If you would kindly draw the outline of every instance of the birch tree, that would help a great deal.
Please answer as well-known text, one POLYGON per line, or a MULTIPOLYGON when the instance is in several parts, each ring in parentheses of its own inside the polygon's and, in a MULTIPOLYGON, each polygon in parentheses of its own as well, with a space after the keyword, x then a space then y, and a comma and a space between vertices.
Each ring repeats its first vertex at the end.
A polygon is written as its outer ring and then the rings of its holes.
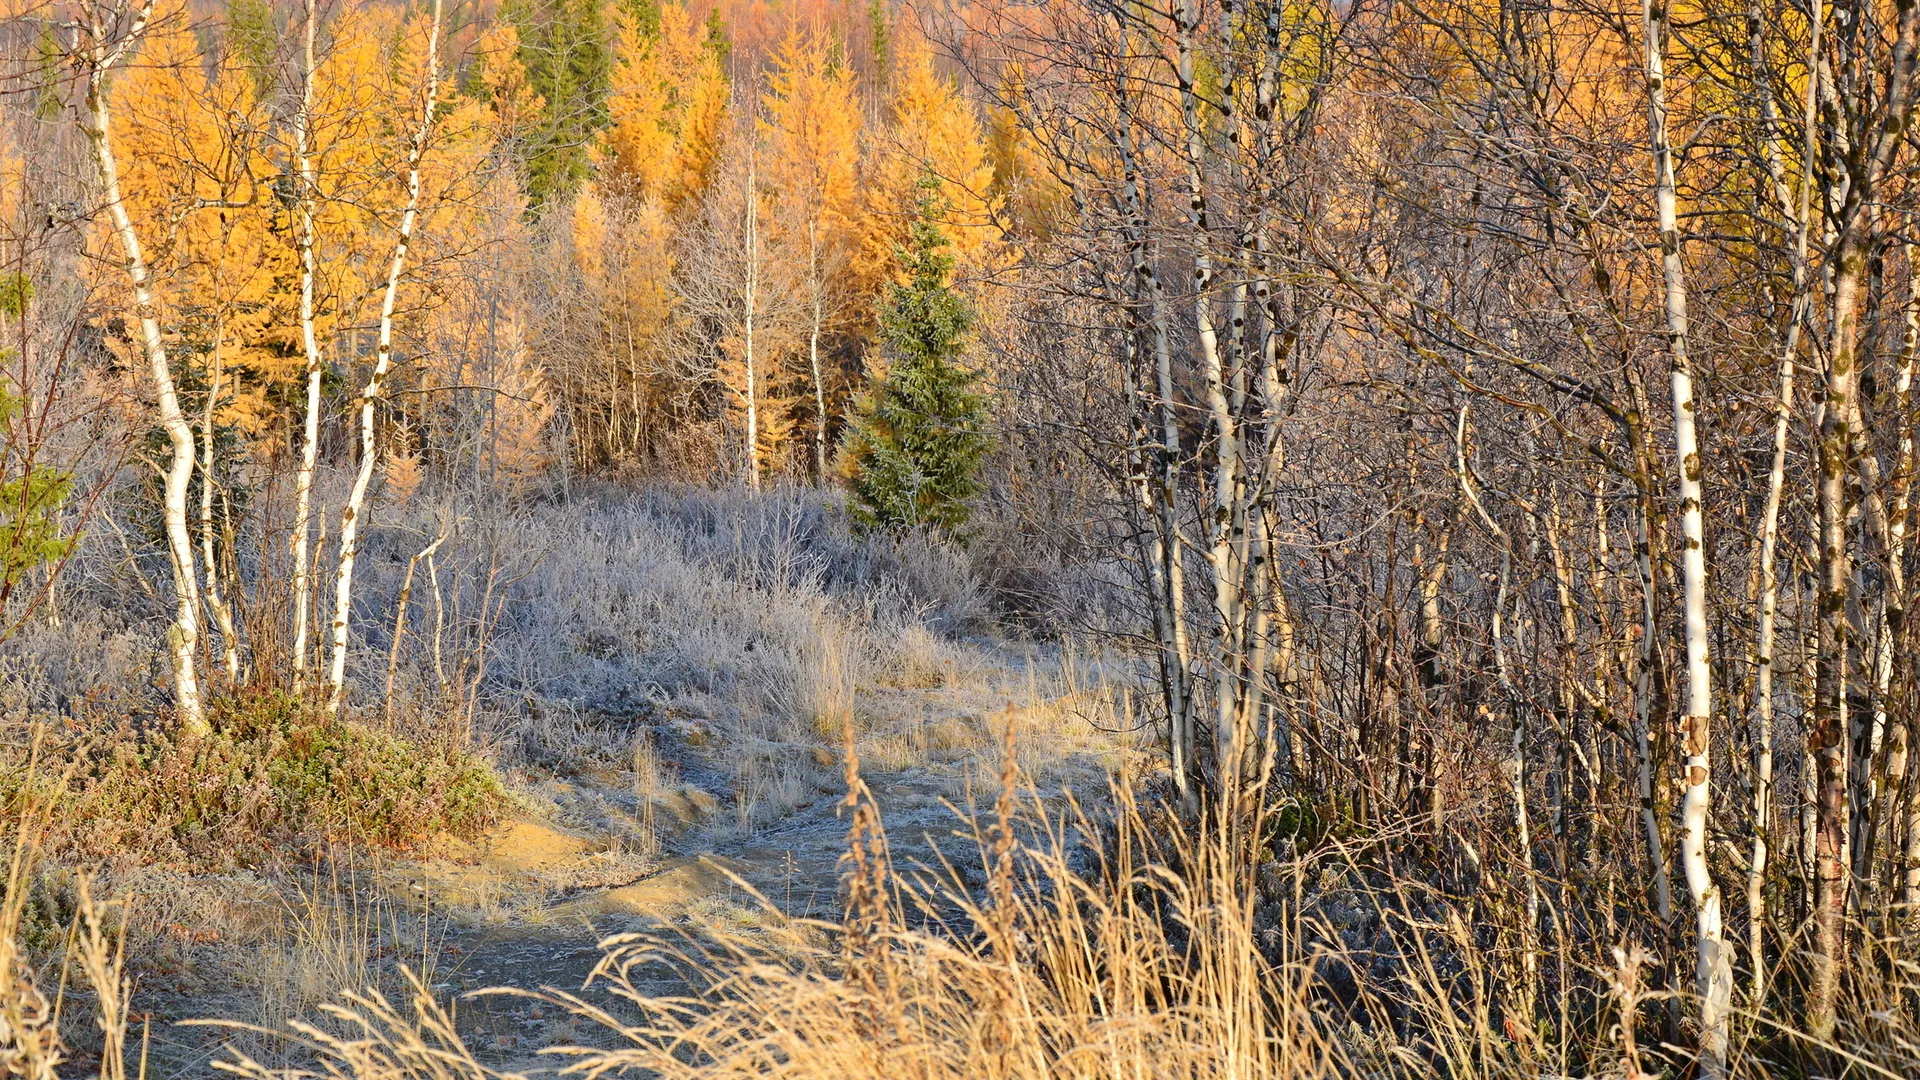
POLYGON ((304 402, 295 483, 295 510, 291 543, 293 628, 292 647, 293 687, 296 694, 304 690, 310 657, 309 637, 313 606, 312 561, 309 551, 313 528, 312 491, 318 456, 325 370, 315 320, 316 281, 315 172, 310 146, 315 104, 315 43, 319 19, 318 0, 303 0, 302 7, 299 96, 291 119, 296 183, 293 208, 300 281, 298 320, 305 375, 304 402))
POLYGON ((702 202, 696 228, 685 239, 676 289, 703 338, 697 342, 700 378, 719 392, 720 420, 728 426, 728 451, 718 468, 750 488, 759 489, 782 464, 794 424, 794 383, 784 362, 792 357, 809 309, 796 278, 805 271, 804 252, 786 250, 767 232, 768 206, 757 117, 742 117, 719 175, 702 202))
MULTIPOLYGON (((1752 836, 1747 888, 1752 999, 1757 1006, 1767 999, 1768 963, 1765 952, 1766 884, 1774 791, 1773 731, 1775 647, 1779 600, 1778 541, 1790 430, 1795 404, 1795 380, 1799 346, 1812 299, 1809 248, 1817 126, 1805 123, 1797 187, 1789 186, 1782 146, 1783 138, 1772 91, 1761 14, 1757 4, 1749 8, 1749 30, 1762 123, 1761 138, 1774 200, 1793 232, 1790 310, 1781 348, 1769 468, 1755 564, 1757 620, 1752 662, 1754 672, 1751 740, 1753 749, 1752 836)), ((1820 54, 1824 9, 1815 7, 1806 54, 1812 67, 1820 54)), ((1803 116, 1814 116, 1819 80, 1809 79, 1806 84, 1803 116)))
POLYGON ((120 168, 113 146, 109 77, 148 32, 154 12, 153 0, 136 7, 118 0, 86 0, 78 10, 71 53, 86 87, 78 123, 90 149, 111 228, 120 248, 135 320, 154 395, 157 420, 167 439, 171 457, 164 473, 163 514, 174 587, 174 621, 167 635, 178 719, 183 730, 196 737, 212 732, 204 714, 196 665, 200 602, 195 555, 188 522, 188 492, 197 460, 193 430, 182 410, 139 236, 129 214, 120 183, 120 168))
POLYGON ((769 82, 764 121, 769 133, 769 180, 783 211, 774 224, 786 232, 784 246, 801 265, 800 301, 804 304, 808 377, 813 399, 813 475, 825 479, 828 467, 829 357, 823 357, 824 338, 833 329, 849 269, 847 254, 855 240, 850 231, 855 217, 860 128, 856 88, 850 72, 832 62, 827 41, 795 29, 782 46, 769 82))
POLYGON ((1686 710, 1681 722, 1685 757, 1682 862, 1696 912, 1697 983, 1700 996, 1700 1055, 1703 1074, 1716 1080, 1726 1069, 1733 969, 1722 926, 1722 896, 1711 872, 1706 848, 1712 807, 1711 785, 1713 701, 1703 499, 1703 464, 1697 430, 1698 410, 1690 358, 1686 281, 1676 188, 1674 154, 1668 131, 1666 43, 1670 30, 1665 0, 1645 0, 1642 6, 1650 141, 1652 146, 1674 424, 1675 468, 1680 498, 1687 677, 1686 710))
POLYGON ((1860 599, 1853 593, 1854 550, 1850 535, 1849 478, 1855 474, 1857 397, 1860 385, 1860 309, 1874 237, 1872 208, 1900 153, 1916 99, 1916 45, 1920 43, 1920 5, 1904 0, 1894 6, 1891 47, 1885 64, 1885 95, 1870 95, 1865 86, 1876 60, 1873 45, 1859 33, 1862 8, 1846 4, 1834 21, 1846 20, 1846 33, 1836 35, 1832 57, 1819 68, 1821 81, 1834 80, 1849 92, 1836 98, 1823 87, 1822 96, 1835 104, 1836 125, 1823 143, 1833 175, 1844 182, 1828 196, 1833 234, 1828 261, 1828 336, 1818 428, 1819 612, 1815 698, 1807 753, 1817 763, 1811 982, 1807 991, 1806 1026, 1817 1039, 1832 1037, 1845 946, 1845 918, 1852 877, 1851 746, 1850 687, 1858 677, 1849 661, 1856 644, 1848 607, 1860 599))
POLYGON ((756 336, 757 322, 761 315, 761 281, 760 194, 755 149, 750 145, 746 169, 742 219, 742 263, 744 270, 741 294, 741 336, 740 343, 741 377, 737 390, 742 400, 745 419, 745 445, 747 478, 750 489, 759 490, 763 476, 761 414, 764 345, 756 336))
POLYGON ((433 0, 430 11, 419 113, 407 143, 404 162, 405 198, 397 226, 380 306, 374 367, 359 396, 359 463, 346 504, 341 511, 338 566, 336 571, 327 711, 336 713, 344 701, 355 565, 366 497, 377 462, 377 406, 383 399, 392 363, 394 317, 399 290, 421 205, 421 165, 435 127, 440 85, 439 52, 442 21, 442 0, 433 0))

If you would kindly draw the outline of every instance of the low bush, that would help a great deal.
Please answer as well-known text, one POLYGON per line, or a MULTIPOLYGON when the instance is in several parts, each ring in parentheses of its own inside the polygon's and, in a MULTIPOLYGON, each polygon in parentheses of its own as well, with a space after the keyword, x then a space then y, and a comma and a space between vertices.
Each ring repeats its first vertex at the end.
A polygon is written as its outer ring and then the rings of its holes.
POLYGON ((438 833, 473 834, 496 820, 507 795, 488 765, 466 752, 422 746, 351 720, 332 717, 292 696, 274 693, 221 700, 210 712, 216 733, 202 739, 175 733, 168 724, 123 722, 113 729, 42 749, 43 770, 67 769, 54 845, 83 857, 131 856, 201 868, 222 868, 260 861, 276 851, 304 851, 335 840, 405 848, 438 833))

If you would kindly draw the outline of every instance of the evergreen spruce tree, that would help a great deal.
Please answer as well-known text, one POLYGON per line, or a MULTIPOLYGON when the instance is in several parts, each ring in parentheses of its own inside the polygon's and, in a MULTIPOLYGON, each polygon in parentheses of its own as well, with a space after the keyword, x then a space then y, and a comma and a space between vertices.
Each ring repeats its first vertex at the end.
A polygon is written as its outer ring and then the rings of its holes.
POLYGON ((254 79, 257 93, 263 97, 268 96, 274 88, 277 30, 273 10, 266 0, 232 0, 228 9, 226 46, 254 79))
POLYGON ((592 143, 608 121, 607 99, 612 62, 608 31, 601 6, 593 0, 507 0, 501 10, 520 33, 519 59, 526 69, 528 82, 546 103, 536 129, 524 137, 528 193, 537 205, 573 193, 589 177, 592 143))
MULTIPOLYGON (((36 461, 36 440, 30 428, 31 417, 26 413, 26 395, 6 372, 18 353, 0 348, 0 607, 32 569, 70 556, 77 537, 63 531, 60 510, 72 492, 72 473, 36 461)), ((0 274, 0 320, 19 320, 34 295, 33 283, 23 274, 0 274)), ((5 627, 0 625, 0 637, 5 637, 5 627)))
POLYGON ((984 430, 987 401, 974 387, 979 375, 957 363, 975 319, 969 304, 950 287, 954 261, 939 223, 944 216, 935 181, 923 181, 919 212, 901 257, 909 280, 890 285, 879 313, 879 333, 891 366, 859 402, 842 449, 858 520, 870 527, 903 528, 926 526, 949 534, 958 532, 969 516, 968 500, 983 488, 977 473, 991 442, 984 430))

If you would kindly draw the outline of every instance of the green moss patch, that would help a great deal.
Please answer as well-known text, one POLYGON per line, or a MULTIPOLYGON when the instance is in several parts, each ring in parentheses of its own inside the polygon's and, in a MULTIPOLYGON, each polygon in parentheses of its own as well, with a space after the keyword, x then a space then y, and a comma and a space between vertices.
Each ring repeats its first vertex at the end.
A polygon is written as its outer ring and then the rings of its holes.
POLYGON ((334 841, 407 848, 435 834, 473 835, 495 822, 508 797, 488 764, 466 752, 424 746, 348 719, 331 717, 291 696, 274 693, 224 700, 210 711, 215 733, 203 739, 176 733, 162 722, 144 726, 131 723, 42 751, 42 772, 68 771, 55 826, 56 846, 93 856, 126 855, 209 868, 255 863, 277 852, 306 851, 334 841))

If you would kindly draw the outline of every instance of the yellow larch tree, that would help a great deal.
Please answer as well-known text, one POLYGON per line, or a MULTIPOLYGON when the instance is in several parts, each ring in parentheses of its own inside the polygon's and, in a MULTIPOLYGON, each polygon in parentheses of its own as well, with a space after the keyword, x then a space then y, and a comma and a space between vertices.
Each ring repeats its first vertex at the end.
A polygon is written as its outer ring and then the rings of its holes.
POLYGON ((623 10, 618 17, 615 65, 608 104, 610 124, 600 151, 602 183, 638 198, 658 198, 671 175, 681 113, 664 33, 652 36, 623 10))
POLYGON ((476 462, 492 480, 514 483, 539 472, 547 463, 543 434, 553 411, 545 367, 531 346, 524 284, 530 277, 531 228, 526 215, 528 203, 516 173, 506 166, 500 95, 487 102, 475 97, 452 97, 423 161, 417 271, 408 328, 425 349, 409 375, 416 385, 415 403, 395 411, 410 414, 430 443, 445 448, 475 447, 476 462))
POLYGON ((488 26, 480 35, 473 48, 474 80, 491 111, 493 139, 509 146, 532 129, 546 104, 545 99, 533 88, 525 66, 520 60, 521 42, 517 27, 510 21, 503 20, 488 26))
POLYGON ((137 59, 113 86, 114 148, 123 165, 122 178, 129 214, 148 244, 158 310, 202 395, 214 394, 217 422, 233 424, 250 437, 263 436, 280 419, 269 394, 277 385, 296 379, 302 362, 283 346, 294 273, 293 253, 275 233, 274 168, 258 135, 266 126, 254 80, 234 56, 221 54, 209 68, 183 8, 159 13, 137 59))
POLYGON ((774 256, 766 240, 770 201, 758 165, 763 152, 756 135, 748 134, 744 168, 730 178, 733 197, 710 200, 710 211, 717 211, 713 240, 724 251, 732 249, 730 262, 738 275, 720 280, 734 287, 733 318, 722 323, 716 378, 727 392, 729 410, 743 436, 749 485, 756 489, 778 472, 786 456, 794 426, 795 393, 784 360, 793 345, 794 311, 790 266, 774 256))
POLYGON ((310 142, 314 178, 316 278, 316 327, 326 352, 351 355, 360 351, 356 327, 366 326, 390 252, 390 232, 380 221, 380 211, 397 204, 401 196, 393 166, 404 151, 397 133, 407 126, 397 114, 403 95, 394 85, 392 47, 401 34, 400 16, 394 10, 349 2, 326 28, 324 49, 316 60, 310 142), (350 340, 334 340, 343 332, 350 340))
MULTIPOLYGON (((993 171, 992 196, 999 200, 1010 230, 1026 240, 1043 240, 1068 219, 1073 210, 1071 197, 1065 185, 1050 171, 1045 154, 1014 109, 1001 104, 988 109, 986 147, 993 171)), ((1017 64, 1010 64, 1001 75, 1000 101, 1011 102, 1022 98, 1024 73, 1017 64)))
POLYGON ((682 303, 711 346, 700 354, 710 365, 707 373, 723 395, 727 425, 739 435, 739 475, 755 487, 780 471, 787 461, 797 386, 786 367, 796 340, 798 310, 795 267, 769 244, 769 229, 777 208, 765 184, 765 149, 758 121, 745 121, 733 131, 727 158, 681 239, 685 264, 676 284, 682 303))
POLYGON ((671 211, 697 198, 711 181, 724 134, 730 88, 726 72, 699 24, 682 3, 661 4, 658 30, 640 25, 629 12, 620 12, 609 108, 610 125, 601 152, 603 182, 610 193, 642 199, 658 199, 671 211))
POLYGON ((0 242, 8 245, 0 250, 0 266, 17 271, 22 253, 16 248, 27 228, 21 216, 26 203, 26 159, 20 148, 20 141, 11 124, 0 123, 0 242))
MULTIPOLYGON (((445 232, 422 252, 426 259, 443 252, 453 272, 436 274, 436 302, 416 316, 416 333, 424 352, 412 374, 418 385, 401 411, 429 447, 437 448, 445 468, 471 468, 492 482, 514 486, 548 465, 546 430, 555 408, 548 372, 552 350, 533 348, 526 283, 536 278, 531 263, 535 257, 524 195, 512 174, 501 174, 501 180, 487 184, 461 201, 463 226, 443 225, 445 232)), ((404 461, 412 449, 407 432, 388 441, 387 462, 404 461)))
POLYGON ((962 273, 993 260, 998 201, 993 192, 994 170, 979 115, 954 82, 938 72, 930 43, 909 25, 896 35, 883 112, 886 126, 876 137, 868 166, 866 235, 859 269, 877 281, 892 277, 896 252, 905 242, 921 196, 920 182, 929 176, 939 183, 939 198, 944 204, 943 227, 962 273))
POLYGON ((573 203, 566 236, 581 287, 574 327, 585 329, 559 380, 577 415, 588 420, 575 432, 581 452, 603 461, 633 460, 652 452, 667 399, 683 388, 666 352, 679 318, 675 288, 677 224, 698 209, 713 180, 727 129, 731 84, 702 26, 681 2, 661 4, 651 26, 627 8, 616 12, 615 62, 608 105, 610 126, 597 152, 601 174, 573 203))
POLYGON ((833 43, 822 34, 795 28, 781 45, 769 77, 761 126, 767 147, 766 185, 779 210, 769 221, 770 238, 796 277, 806 338, 804 359, 813 408, 813 464, 815 477, 826 476, 832 371, 822 352, 822 338, 843 321, 844 310, 857 294, 846 287, 850 257, 857 242, 856 225, 859 215, 858 174, 861 126, 858 93, 852 72, 835 58, 833 43))
POLYGON ((582 285, 581 317, 576 321, 585 355, 567 355, 566 388, 576 410, 594 418, 576 433, 583 451, 600 460, 634 460, 649 453, 666 400, 680 388, 678 376, 666 354, 678 324, 678 303, 672 280, 677 266, 674 223, 661 203, 605 196, 591 184, 574 202, 568 229, 574 269, 582 285))

